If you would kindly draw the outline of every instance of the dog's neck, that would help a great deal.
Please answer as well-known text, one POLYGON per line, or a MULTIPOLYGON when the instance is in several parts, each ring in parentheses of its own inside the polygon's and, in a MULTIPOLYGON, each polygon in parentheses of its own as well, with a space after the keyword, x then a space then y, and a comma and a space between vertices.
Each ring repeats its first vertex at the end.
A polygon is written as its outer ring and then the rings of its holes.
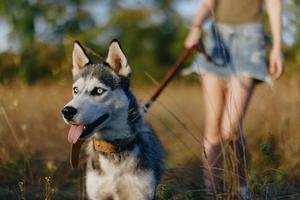
POLYGON ((97 139, 96 137, 93 137, 93 148, 95 152, 112 153, 116 153, 118 150, 117 145, 115 145, 106 141, 101 139, 97 139))
POLYGON ((94 135, 95 140, 104 141, 108 143, 109 144, 116 146, 121 145, 127 141, 127 138, 130 138, 132 133, 131 128, 127 123, 121 122, 119 123, 117 123, 112 126, 106 127, 99 131, 94 135))
POLYGON ((133 147, 135 139, 136 139, 137 135, 137 133, 135 133, 129 138, 127 138, 123 140, 111 142, 106 141, 102 139, 99 139, 95 137, 93 137, 93 148, 95 152, 106 153, 119 153, 125 150, 128 150, 132 148, 130 147, 133 147))
POLYGON ((93 148, 95 152, 110 153, 119 153, 126 150, 130 150, 133 145, 138 133, 139 122, 134 124, 131 124, 131 126, 127 125, 122 127, 114 127, 116 128, 111 127, 106 129, 104 129, 97 133, 93 138, 93 148), (116 133, 122 135, 126 136, 125 137, 119 138, 105 138, 105 136, 112 135, 116 133))
MULTIPOLYGON (((91 150, 95 153, 110 154, 120 153, 127 150, 128 151, 132 150, 134 148, 136 139, 137 139, 138 129, 135 129, 135 130, 131 136, 125 139, 121 140, 116 140, 112 142, 107 141, 97 137, 98 136, 93 136, 92 141, 92 146, 93 150, 91 150)), ((79 164, 79 156, 81 147, 85 140, 79 140, 74 144, 72 146, 71 151, 71 155, 70 159, 71 165, 73 168, 77 168, 79 164)))

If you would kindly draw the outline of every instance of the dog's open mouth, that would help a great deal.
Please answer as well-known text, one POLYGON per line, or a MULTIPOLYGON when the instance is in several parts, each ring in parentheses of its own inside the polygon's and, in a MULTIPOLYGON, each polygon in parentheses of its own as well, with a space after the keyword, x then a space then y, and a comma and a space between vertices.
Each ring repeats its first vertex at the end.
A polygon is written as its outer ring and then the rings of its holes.
POLYGON ((76 143, 79 138, 84 138, 92 134, 93 130, 100 125, 109 118, 109 114, 106 113, 106 114, 101 115, 100 117, 93 122, 89 124, 86 125, 82 124, 72 124, 70 130, 69 129, 68 140, 69 142, 74 144, 75 143, 76 143))

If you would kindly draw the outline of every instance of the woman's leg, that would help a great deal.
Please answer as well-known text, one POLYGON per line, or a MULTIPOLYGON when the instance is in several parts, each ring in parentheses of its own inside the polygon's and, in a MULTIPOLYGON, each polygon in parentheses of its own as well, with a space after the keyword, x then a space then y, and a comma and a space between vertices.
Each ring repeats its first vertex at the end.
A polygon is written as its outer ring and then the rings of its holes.
POLYGON ((236 169, 232 171, 240 176, 235 180, 238 180, 238 186, 245 186, 247 183, 247 175, 246 156, 245 151, 246 147, 245 143, 243 139, 242 128, 242 124, 243 120, 247 107, 255 86, 254 80, 250 78, 233 76, 229 81, 228 84, 225 103, 224 112, 223 112, 221 128, 222 137, 227 145, 224 146, 228 145, 231 151, 230 157, 232 162, 236 166, 230 166, 236 169))
POLYGON ((205 119, 204 144, 204 148, 203 161, 205 168, 204 172, 205 178, 205 184, 208 189, 216 189, 213 182, 214 180, 213 175, 215 175, 214 170, 212 170, 212 166, 213 168, 217 162, 217 157, 219 156, 221 148, 220 147, 221 130, 220 129, 222 117, 222 113, 224 109, 225 99, 225 89, 226 84, 224 80, 215 75, 211 74, 206 74, 202 76, 203 94, 205 110, 205 119))

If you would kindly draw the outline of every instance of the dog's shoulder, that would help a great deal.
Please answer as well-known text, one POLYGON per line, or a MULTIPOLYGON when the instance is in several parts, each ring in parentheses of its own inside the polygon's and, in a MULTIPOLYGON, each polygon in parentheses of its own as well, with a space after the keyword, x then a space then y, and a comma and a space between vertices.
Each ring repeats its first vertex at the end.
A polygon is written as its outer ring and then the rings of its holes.
POLYGON ((164 167, 164 153, 161 144, 152 128, 148 125, 148 124, 144 123, 139 127, 139 132, 137 136, 137 145, 139 148, 140 153, 139 154, 139 167, 146 169, 150 169, 154 171, 154 174, 157 180, 159 180, 162 174, 164 167))

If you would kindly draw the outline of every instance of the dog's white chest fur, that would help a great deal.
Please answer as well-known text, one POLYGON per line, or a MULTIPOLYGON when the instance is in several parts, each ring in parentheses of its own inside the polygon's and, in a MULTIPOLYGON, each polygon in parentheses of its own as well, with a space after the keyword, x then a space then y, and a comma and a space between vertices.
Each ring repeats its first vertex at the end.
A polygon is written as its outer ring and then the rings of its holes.
POLYGON ((100 153, 98 159, 100 169, 93 169, 92 165, 88 165, 87 170, 86 185, 87 189, 87 193, 90 199, 95 200, 149 200, 153 199, 155 180, 153 172, 148 170, 136 170, 137 162, 138 161, 137 157, 139 153, 138 147, 135 147, 134 150, 123 158, 122 162, 115 162, 111 158, 109 159, 105 156, 100 153))

